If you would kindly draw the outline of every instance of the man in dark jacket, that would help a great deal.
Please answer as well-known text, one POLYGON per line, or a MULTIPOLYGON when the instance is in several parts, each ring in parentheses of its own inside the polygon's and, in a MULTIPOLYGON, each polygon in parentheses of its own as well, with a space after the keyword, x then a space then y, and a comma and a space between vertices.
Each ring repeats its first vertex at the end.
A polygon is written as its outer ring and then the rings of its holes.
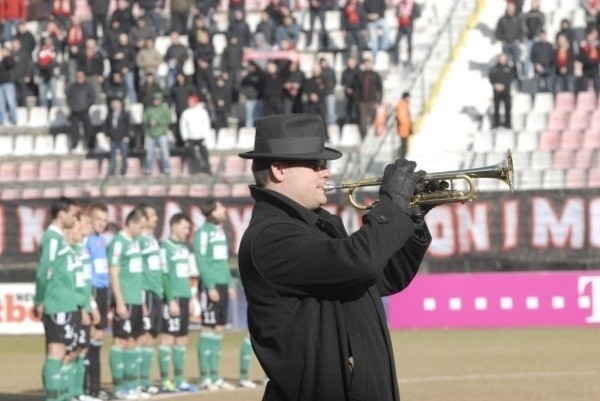
POLYGON ((416 274, 431 239, 419 208, 409 208, 409 202, 424 171, 415 172, 416 163, 401 159, 386 167, 377 204, 363 218, 363 227, 349 236, 339 216, 331 214, 321 207, 327 203, 325 182, 332 177, 326 163, 342 156, 341 152, 324 146, 325 136, 323 121, 319 117, 300 114, 269 116, 258 120, 254 151, 239 154, 243 158, 252 159, 256 186, 251 186, 251 195, 256 201, 250 223, 242 238, 239 251, 240 275, 248 302, 248 324, 253 348, 269 380, 263 397, 264 401, 343 401, 347 400, 400 401, 392 347, 381 297, 399 292, 407 287, 416 274))
POLYGON ((358 100, 359 116, 359 128, 362 139, 367 135, 368 127, 373 122, 376 115, 376 106, 382 101, 383 91, 382 81, 379 74, 373 70, 373 60, 366 57, 363 63, 364 69, 360 75, 355 92, 356 92, 358 100))
POLYGON ((12 124, 16 124, 17 100, 17 91, 15 83, 17 72, 17 65, 11 50, 6 44, 0 51, 1 52, 0 71, 0 124, 1 126, 5 121, 4 115, 7 110, 9 119, 12 124))
POLYGON ((489 79, 493 89, 493 93, 494 111, 492 127, 496 128, 500 126, 500 116, 499 111, 501 102, 504 104, 504 127, 511 129, 511 85, 514 78, 514 70, 508 64, 508 57, 505 53, 501 53, 498 58, 498 61, 496 65, 489 70, 489 79))
POLYGON ((520 62, 520 45, 523 35, 523 31, 521 19, 519 15, 516 15, 515 4, 507 1, 505 15, 498 20, 495 33, 497 38, 502 44, 502 52, 508 55, 515 71, 516 76, 518 65, 520 62))
POLYGON ((102 34, 103 36, 107 29, 107 20, 110 0, 88 0, 88 3, 91 9, 92 15, 92 34, 94 38, 98 38, 98 27, 102 27, 102 34))
POLYGON ((341 83, 344 89, 345 101, 345 124, 356 123, 358 122, 358 99, 356 93, 361 72, 358 68, 356 57, 351 56, 346 59, 346 69, 342 72, 341 83))
POLYGON ((115 175, 116 165, 116 154, 118 150, 121 154, 122 161, 121 164, 120 173, 123 177, 127 171, 127 161, 129 153, 129 146, 131 139, 131 129, 130 116, 123 108, 123 102, 118 99, 113 99, 110 104, 110 108, 105 121, 104 128, 104 132, 110 140, 110 147, 108 175, 111 176, 115 175))
POLYGON ((533 94, 537 93, 538 91, 549 92, 553 90, 555 54, 554 48, 551 43, 548 42, 546 33, 543 29, 538 36, 538 40, 532 47, 531 56, 531 60, 534 70, 534 81, 533 94))
POLYGON ((323 76, 323 72, 320 64, 315 63, 313 67, 312 76, 306 80, 304 90, 307 99, 306 103, 305 112, 308 114, 319 116, 326 125, 327 118, 326 93, 326 88, 327 84, 323 76))
POLYGON ((525 39, 525 55, 524 70, 523 72, 525 76, 529 75, 532 69, 531 52, 533 46, 540 33, 544 29, 545 21, 545 15, 540 9, 539 0, 532 0, 531 3, 530 10, 522 16, 522 26, 525 39))
POLYGON ((173 131, 175 138, 175 145, 180 148, 184 146, 183 140, 182 140, 179 128, 179 122, 181 115, 188 107, 188 99, 190 95, 198 95, 195 86, 191 84, 186 76, 182 71, 176 75, 176 83, 168 90, 168 100, 169 104, 174 106, 176 116, 176 120, 173 126, 173 131))
POLYGON ((76 74, 75 82, 68 87, 66 95, 67 103, 71 110, 70 119, 71 128, 70 133, 71 142, 70 144, 71 150, 76 148, 79 141, 79 124, 83 124, 84 133, 84 137, 86 141, 88 151, 91 152, 95 149, 96 139, 92 126, 89 113, 90 107, 94 104, 95 98, 94 90, 88 82, 85 72, 78 70, 76 74))

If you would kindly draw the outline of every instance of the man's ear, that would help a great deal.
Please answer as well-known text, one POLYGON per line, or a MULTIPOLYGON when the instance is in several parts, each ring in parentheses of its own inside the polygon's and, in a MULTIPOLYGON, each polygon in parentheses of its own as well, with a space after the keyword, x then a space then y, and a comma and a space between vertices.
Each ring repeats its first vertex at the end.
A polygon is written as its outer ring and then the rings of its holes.
POLYGON ((270 171, 272 178, 274 182, 280 182, 284 180, 285 178, 285 171, 284 167, 285 167, 284 163, 280 162, 273 162, 270 167, 270 171))

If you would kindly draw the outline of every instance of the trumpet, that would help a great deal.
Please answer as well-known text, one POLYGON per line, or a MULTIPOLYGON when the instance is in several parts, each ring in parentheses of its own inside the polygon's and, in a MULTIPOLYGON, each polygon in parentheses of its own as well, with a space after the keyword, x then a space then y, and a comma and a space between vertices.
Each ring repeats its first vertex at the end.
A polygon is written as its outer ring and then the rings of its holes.
MULTIPOLYGON (((500 162, 494 165, 479 168, 431 173, 427 173, 422 179, 423 188, 433 188, 437 187, 440 189, 420 191, 414 193, 409 203, 410 207, 422 205, 427 205, 436 206, 442 204, 457 202, 463 203, 472 201, 477 198, 476 187, 474 179, 479 178, 491 178, 500 180, 506 183, 509 187, 511 192, 513 192, 513 180, 514 172, 511 152, 508 148, 504 159, 500 162), (460 190, 454 189, 454 181, 463 179, 467 185, 467 190, 460 190), (439 185, 432 185, 441 181, 450 181, 446 187, 439 185)), ((348 195, 350 203, 357 209, 362 210, 366 210, 372 208, 374 204, 367 205, 359 203, 353 196, 355 190, 360 187, 369 186, 379 186, 382 182, 382 178, 362 179, 352 183, 337 184, 325 184, 323 189, 327 192, 339 189, 348 189, 348 195)))

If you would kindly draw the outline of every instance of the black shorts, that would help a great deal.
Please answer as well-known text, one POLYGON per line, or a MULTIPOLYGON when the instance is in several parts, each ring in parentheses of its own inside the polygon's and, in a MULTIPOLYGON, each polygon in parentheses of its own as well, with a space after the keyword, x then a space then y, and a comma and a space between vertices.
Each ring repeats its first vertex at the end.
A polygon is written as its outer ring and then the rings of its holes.
POLYGON ((90 336, 91 326, 89 325, 85 325, 81 324, 80 327, 78 337, 78 346, 81 348, 86 348, 89 346, 90 340, 90 336))
POLYGON ((79 311, 65 313, 47 314, 43 314, 43 323, 45 332, 46 344, 55 343, 65 344, 68 350, 76 348, 79 331, 81 324, 81 312, 79 311))
POLYGON ((180 313, 178 317, 172 317, 169 312, 169 306, 168 302, 163 303, 163 333, 175 336, 176 337, 180 337, 188 335, 189 331, 189 298, 175 298, 179 305, 180 313))
POLYGON ((113 336, 122 339, 132 338, 130 337, 137 338, 143 334, 143 310, 142 305, 125 304, 129 313, 129 317, 126 319, 122 319, 118 316, 115 305, 112 306, 113 320, 113 336))
POLYGON ((227 323, 228 318, 229 294, 228 286, 223 284, 217 284, 215 287, 219 294, 219 302, 214 302, 210 301, 208 295, 208 289, 203 285, 201 295, 202 321, 202 325, 206 327, 225 326, 227 323))
POLYGON ((107 328, 108 322, 107 316, 108 314, 109 301, 108 292, 108 288, 92 288, 94 299, 97 305, 98 310, 100 317, 100 322, 94 326, 96 329, 103 330, 107 328))
POLYGON ((145 291, 145 303, 147 310, 148 315, 143 317, 143 324, 144 332, 148 332, 154 337, 158 336, 161 332, 162 324, 162 317, 161 313, 162 307, 162 300, 156 294, 151 291, 145 291))

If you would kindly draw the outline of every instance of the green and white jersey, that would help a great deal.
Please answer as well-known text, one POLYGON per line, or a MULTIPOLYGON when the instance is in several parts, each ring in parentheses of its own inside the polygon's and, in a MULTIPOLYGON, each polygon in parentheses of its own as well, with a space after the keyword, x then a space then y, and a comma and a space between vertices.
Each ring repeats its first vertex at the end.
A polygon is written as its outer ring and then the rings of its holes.
POLYGON ((72 295, 76 289, 75 278, 75 254, 70 246, 67 242, 61 230, 56 227, 51 225, 45 232, 42 237, 39 249, 39 264, 36 276, 36 291, 34 301, 35 305, 44 305, 44 314, 54 314, 62 312, 66 313, 76 311, 78 308, 77 298, 72 295))
POLYGON ((160 254, 160 245, 156 238, 150 234, 141 234, 137 239, 139 243, 143 259, 143 286, 144 290, 154 292, 161 300, 163 296, 163 272, 161 267, 160 254))
POLYGON ((91 311, 92 285, 91 279, 92 271, 91 260, 90 255, 85 243, 72 245, 72 247, 75 253, 76 261, 75 279, 76 287, 76 293, 78 297, 78 305, 83 309, 89 312, 91 311))
POLYGON ((164 277, 164 286, 165 298, 169 301, 175 298, 191 298, 190 275, 189 254, 190 256, 189 247, 185 244, 168 239, 161 244, 161 262, 163 267, 164 277))
POLYGON ((143 267, 141 251, 138 242, 121 231, 113 239, 108 249, 108 257, 110 269, 117 267, 119 268, 119 278, 120 286, 124 302, 128 304, 141 305, 143 302, 143 267))
POLYGON ((198 268, 203 285, 209 289, 213 289, 218 284, 231 285, 231 275, 228 262, 228 247, 226 235, 222 227, 211 222, 207 221, 196 233, 194 239, 194 252, 198 268))

